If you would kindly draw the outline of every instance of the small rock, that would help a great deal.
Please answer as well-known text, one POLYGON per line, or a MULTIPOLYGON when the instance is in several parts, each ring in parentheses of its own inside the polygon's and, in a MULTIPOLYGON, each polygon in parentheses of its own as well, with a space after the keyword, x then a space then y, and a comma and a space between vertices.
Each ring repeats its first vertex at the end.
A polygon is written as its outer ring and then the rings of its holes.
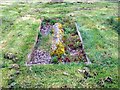
POLYGON ((89 68, 85 67, 84 66, 83 70, 79 69, 77 70, 81 73, 83 73, 84 77, 84 78, 88 79, 86 78, 91 77, 89 68))
POLYGON ((63 76, 64 75, 68 76, 69 74, 67 72, 63 72, 63 76))
POLYGON ((13 88, 16 84, 17 83, 13 82, 9 85, 9 88, 13 88))
POLYGON ((86 71, 84 70, 79 69, 77 70, 81 73, 84 73, 86 71))
POLYGON ((111 77, 106 77, 105 79, 105 83, 106 82, 112 83, 113 81, 111 77))
POLYGON ((19 60, 16 56, 12 61, 15 63, 19 60))
POLYGON ((90 72, 90 69, 88 67, 84 67, 83 70, 87 71, 85 72, 90 72))
POLYGON ((97 72, 93 72, 94 76, 97 76, 99 74, 97 72))
POLYGON ((8 53, 8 52, 4 54, 4 58, 6 59, 10 59, 11 60, 15 58, 16 56, 12 53, 8 53))
POLYGON ((16 75, 20 74, 20 71, 16 71, 15 73, 16 75))
POLYGON ((86 78, 91 77, 90 73, 86 71, 84 73, 84 78, 88 79, 86 78))
POLYGON ((18 69, 20 68, 18 64, 12 64, 12 66, 11 67, 17 70, 18 69))

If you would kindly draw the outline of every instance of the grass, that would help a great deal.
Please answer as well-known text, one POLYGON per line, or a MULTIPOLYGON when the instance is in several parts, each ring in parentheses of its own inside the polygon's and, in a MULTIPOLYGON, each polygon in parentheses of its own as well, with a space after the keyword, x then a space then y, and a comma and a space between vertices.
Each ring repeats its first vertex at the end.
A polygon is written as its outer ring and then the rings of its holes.
POLYGON ((8 88, 9 87, 8 83, 9 81, 10 75, 15 73, 14 69, 10 70, 9 68, 12 64, 13 62, 9 60, 3 58, 4 53, 9 52, 16 54, 19 59, 20 60, 16 63, 20 65, 20 73, 19 75, 14 77, 14 83, 12 83, 16 88, 19 87, 24 88, 28 87, 35 88, 33 87, 47 88, 51 87, 52 88, 64 87, 81 88, 96 88, 104 88, 98 83, 101 79, 105 79, 107 77, 111 77, 113 81, 113 83, 105 82, 104 85, 105 88, 118 88, 118 70, 117 66, 118 60, 118 32, 116 31, 118 27, 114 27, 116 24, 112 21, 112 25, 107 21, 111 19, 111 16, 115 22, 116 15, 118 11, 114 10, 117 9, 117 3, 104 2, 100 2, 98 3, 89 4, 85 3, 74 3, 76 4, 68 3, 49 4, 45 3, 44 4, 38 3, 31 4, 25 3, 13 3, 13 4, 9 6, 5 5, 6 6, 1 9, 1 13, 0 17, 2 18, 2 23, 0 33, 0 49, 2 53, 0 56, 0 66, 1 64, 0 72, 2 72, 2 81, 0 85, 4 88, 8 88), (35 41, 35 37, 38 31, 39 24, 40 22, 40 18, 47 17, 64 17, 69 18, 69 14, 71 17, 76 19, 80 26, 80 31, 82 35, 86 52, 92 62, 92 65, 87 66, 90 69, 90 72, 92 76, 91 78, 84 79, 84 76, 78 72, 78 69, 83 69, 86 65, 82 62, 78 64, 74 63, 68 64, 62 65, 64 64, 46 65, 25 66, 25 64, 27 60, 27 56, 31 49, 35 41), (81 10, 78 8, 84 8, 94 8, 96 9, 86 10, 81 10), (64 72, 68 73, 68 75, 64 74, 64 72), (95 77, 94 73, 98 73, 95 77))

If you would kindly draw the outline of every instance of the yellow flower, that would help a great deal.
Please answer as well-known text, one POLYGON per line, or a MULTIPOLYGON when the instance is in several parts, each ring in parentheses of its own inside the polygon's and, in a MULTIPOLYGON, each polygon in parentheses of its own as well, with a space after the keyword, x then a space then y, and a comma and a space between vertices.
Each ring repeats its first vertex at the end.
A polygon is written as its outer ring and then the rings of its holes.
POLYGON ((58 23, 58 28, 61 29, 63 28, 61 23, 58 23))
POLYGON ((57 48, 54 53, 58 55, 58 56, 65 53, 64 46, 60 41, 57 45, 57 48))
MULTIPOLYGON (((65 53, 65 48, 62 42, 63 41, 59 41, 59 42, 56 43, 58 44, 52 43, 56 45, 57 49, 51 52, 51 55, 58 55, 56 56, 61 57, 61 55, 65 53)), ((59 33, 59 34, 55 36, 59 39, 63 37, 64 32, 62 28, 62 24, 60 23, 58 23, 59 33)), ((54 30, 53 33, 54 35, 54 30)))
POLYGON ((120 22, 120 17, 116 18, 115 19, 115 20, 120 22))
POLYGON ((63 29, 59 29, 61 30, 59 31, 62 36, 64 33, 63 29))

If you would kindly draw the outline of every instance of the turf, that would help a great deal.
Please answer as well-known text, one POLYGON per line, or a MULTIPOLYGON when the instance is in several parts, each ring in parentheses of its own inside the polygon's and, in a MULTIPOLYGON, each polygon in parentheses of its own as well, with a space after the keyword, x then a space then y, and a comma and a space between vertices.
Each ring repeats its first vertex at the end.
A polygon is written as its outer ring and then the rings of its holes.
POLYGON ((2 52, 0 56, 0 72, 2 72, 1 84, 0 84, 2 88, 8 88, 9 86, 10 76, 12 73, 14 76, 14 82, 12 82, 12 85, 16 88, 20 87, 23 88, 36 88, 34 87, 43 88, 58 88, 62 87, 75 88, 104 88, 102 87, 109 88, 118 88, 118 70, 117 66, 118 62, 118 32, 117 19, 116 21, 117 15, 117 3, 105 2, 97 2, 92 4, 84 3, 53 3, 55 4, 47 3, 14 3, 10 5, 0 5, 1 9, 0 19, 1 18, 2 19, 2 23, 0 33, 0 52, 2 52), (80 27, 80 31, 82 35, 86 52, 92 63, 92 64, 87 66, 82 62, 78 63, 80 64, 75 63, 65 64, 46 65, 42 65, 26 66, 25 64, 27 60, 27 56, 31 49, 35 41, 35 37, 39 29, 40 19, 44 17, 45 18, 49 17, 53 18, 54 17, 58 17, 58 16, 62 18, 63 17, 75 19, 78 23, 80 27), (4 58, 4 54, 8 52, 10 52, 15 54, 19 59, 20 60, 16 63, 21 66, 20 67, 20 74, 16 76, 14 74, 16 72, 14 69, 10 70, 9 68, 13 63, 12 61, 4 58), (83 75, 77 71, 79 70, 77 69, 83 69, 84 67, 88 67, 92 76, 92 77, 85 79, 83 75), (100 84, 101 80, 106 78, 107 77, 111 77, 113 82, 112 83, 108 82, 104 82, 103 85, 100 84), (68 73, 66 74, 63 73, 68 73))

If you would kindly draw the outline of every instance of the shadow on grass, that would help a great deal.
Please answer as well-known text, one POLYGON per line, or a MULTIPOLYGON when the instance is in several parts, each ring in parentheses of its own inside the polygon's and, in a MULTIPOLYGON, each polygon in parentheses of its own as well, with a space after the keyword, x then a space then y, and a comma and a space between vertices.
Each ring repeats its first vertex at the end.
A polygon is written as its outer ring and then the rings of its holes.
POLYGON ((120 36, 120 19, 119 21, 120 18, 118 17, 116 18, 112 17, 108 19, 107 20, 109 24, 110 26, 111 24, 112 29, 115 30, 120 36))

